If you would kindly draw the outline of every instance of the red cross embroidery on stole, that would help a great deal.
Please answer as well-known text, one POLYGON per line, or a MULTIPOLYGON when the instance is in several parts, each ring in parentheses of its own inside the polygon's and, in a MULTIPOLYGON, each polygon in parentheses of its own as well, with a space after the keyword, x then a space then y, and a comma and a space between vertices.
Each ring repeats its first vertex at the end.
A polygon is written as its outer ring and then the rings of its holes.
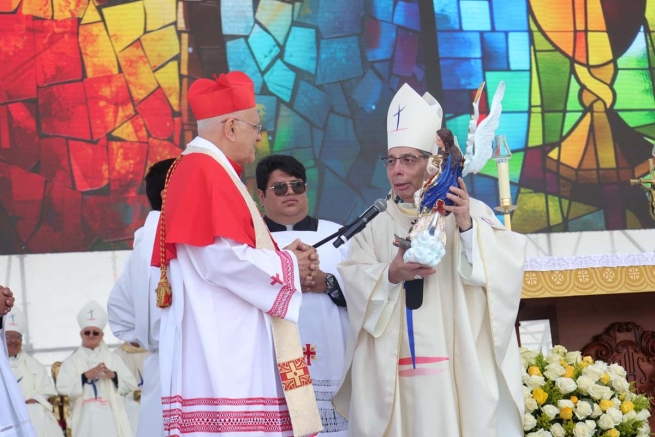
POLYGON ((269 284, 272 286, 276 285, 274 284, 278 284, 282 285, 283 283, 283 282, 280 278, 279 273, 276 273, 275 276, 271 276, 272 282, 269 284))
POLYGON ((306 344, 303 348, 303 354, 304 356, 308 366, 311 366, 312 364, 311 362, 312 358, 316 359, 316 347, 310 344, 306 344))
POLYGON ((284 390, 287 391, 302 387, 311 384, 311 378, 307 364, 302 357, 282 363, 278 363, 278 368, 283 386, 284 390))

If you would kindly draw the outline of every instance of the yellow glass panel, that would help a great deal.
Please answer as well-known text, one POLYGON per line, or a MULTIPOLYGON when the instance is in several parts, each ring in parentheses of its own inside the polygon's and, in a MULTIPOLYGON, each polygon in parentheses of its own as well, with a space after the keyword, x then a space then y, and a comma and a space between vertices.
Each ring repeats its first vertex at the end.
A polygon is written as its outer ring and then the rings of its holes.
POLYGON ((186 2, 182 1, 180 1, 177 5, 177 29, 182 31, 186 30, 190 30, 186 19, 185 10, 186 6, 186 2))
POLYGON ((562 211, 563 211, 565 216, 568 216, 568 213, 570 202, 568 199, 564 198, 560 198, 562 211))
POLYGON ((172 61, 154 73, 158 82, 165 94, 174 111, 180 111, 180 92, 179 65, 178 61, 172 61))
MULTIPOLYGON (((563 141, 560 147, 561 151, 560 156, 561 162, 573 168, 578 168, 579 166, 585 149, 584 146, 587 142, 587 138, 589 133, 589 129, 591 118, 591 114, 587 112, 576 128, 572 130, 571 134, 563 141)), ((557 155, 552 153, 559 149, 555 147, 548 156, 552 157, 557 155)))
POLYGON ((22 7, 22 11, 23 15, 29 15, 46 19, 52 19, 53 14, 52 1, 50 0, 23 0, 22 7))
POLYGON ((131 120, 128 120, 112 132, 112 136, 114 136, 123 140, 133 142, 137 142, 139 141, 138 137, 131 120))
POLYGON ((608 34, 605 32, 589 32, 587 35, 589 63, 589 65, 601 65, 613 59, 613 56, 608 34))
POLYGON ((626 219, 627 229, 643 229, 643 227, 639 220, 632 211, 628 210, 626 212, 626 219))
POLYGON ((587 214, 598 210, 599 209, 593 206, 587 205, 577 202, 571 202, 571 206, 569 211, 568 220, 572 220, 587 214))
POLYGON ((109 34, 112 42, 117 53, 120 52, 143 35, 144 31, 145 15, 144 6, 141 0, 136 2, 103 8, 103 13, 109 34))
POLYGON ((90 1, 88 4, 87 8, 82 19, 81 24, 87 24, 102 21, 101 17, 94 2, 90 1))
POLYGON ((617 168, 617 160, 615 152, 612 132, 606 112, 594 112, 594 122, 593 126, 594 130, 594 136, 596 140, 596 145, 599 167, 605 169, 612 168, 617 168))
POLYGON ((584 0, 574 0, 574 9, 575 29, 583 31, 587 29, 586 20, 586 11, 585 7, 586 1, 584 0))
POLYGON ((166 63, 166 62, 179 54, 180 50, 180 46, 175 27, 176 26, 172 25, 153 32, 147 33, 141 37, 141 43, 150 63, 151 68, 155 70, 166 63))
POLYGON ((550 226, 558 225, 563 222, 562 216, 562 212, 560 206, 559 198, 555 196, 549 195, 548 198, 548 211, 550 226))
POLYGON ((140 42, 138 41, 133 44, 118 54, 118 60, 125 76, 132 96, 136 105, 158 87, 157 81, 150 67, 140 42))
POLYGON ((146 27, 147 31, 153 31, 176 21, 176 4, 175 0, 144 0, 144 4, 146 12, 146 27))
POLYGON ((594 135, 589 135, 585 153, 580 168, 583 169, 591 169, 595 170, 598 166, 596 153, 596 149, 594 141, 594 135))
POLYGON ((547 33, 554 31, 574 31, 574 21, 573 4, 572 0, 551 0, 547 1, 541 0, 530 0, 530 4, 534 19, 539 26, 547 33))
POLYGON ((514 232, 529 233, 540 231, 548 226, 546 211, 546 195, 543 193, 530 193, 520 189, 517 199, 518 208, 514 211, 512 221, 513 228, 514 232))
POLYGON ((55 20, 64 19, 83 16, 89 2, 91 1, 87 0, 53 0, 54 18, 55 20))
POLYGON ((96 23, 81 25, 79 28, 79 44, 84 62, 87 78, 118 74, 118 63, 110 40, 104 25, 101 21, 96 23))
POLYGON ((189 47, 189 33, 180 33, 180 46, 181 48, 180 52, 181 74, 188 77, 189 55, 188 49, 189 47))
POLYGON ((592 31, 607 31, 606 24, 604 14, 602 9, 601 0, 587 0, 587 30, 592 31))
POLYGON ((544 141, 543 130, 543 124, 542 115, 533 113, 530 116, 529 128, 528 147, 532 147, 541 145, 544 141))

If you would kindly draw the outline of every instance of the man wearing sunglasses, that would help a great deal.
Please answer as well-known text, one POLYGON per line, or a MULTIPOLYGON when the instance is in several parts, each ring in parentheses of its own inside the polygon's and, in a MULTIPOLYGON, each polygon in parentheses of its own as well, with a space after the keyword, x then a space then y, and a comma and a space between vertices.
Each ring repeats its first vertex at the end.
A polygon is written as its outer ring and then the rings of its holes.
POLYGON ((4 432, 8 432, 11 437, 37 437, 35 433, 26 404, 8 360, 5 336, 5 326, 7 317, 14 305, 14 299, 13 294, 9 288, 0 285, 0 435, 4 432))
POLYGON ((247 437, 283 437, 293 430, 295 435, 311 435, 321 430, 321 420, 297 328, 303 288, 317 286, 311 272, 318 268, 318 257, 314 249, 296 240, 284 249, 275 244, 255 203, 240 178, 243 166, 254 162, 257 143, 261 140, 261 121, 256 106, 253 81, 243 72, 233 71, 211 79, 196 79, 187 92, 189 104, 197 121, 198 133, 171 168, 163 194, 163 206, 153 253, 153 265, 161 268, 161 279, 156 291, 162 312, 159 348, 165 430, 171 434, 193 433, 199 437, 226 434, 247 437), (189 417, 203 417, 195 423, 189 417))
POLYGON ((423 98, 405 83, 390 104, 387 118, 388 150, 384 162, 391 187, 385 212, 351 240, 352 255, 339 267, 347 291, 350 326, 346 379, 333 400, 338 410, 349 414, 349 435, 379 437, 434 436, 463 437, 521 437, 524 404, 518 347, 514 326, 522 290, 526 237, 506 230, 489 207, 469 196, 463 180, 459 178, 459 187, 451 186, 447 197, 454 205, 444 207, 445 254, 436 268, 403 261, 404 250, 394 246, 394 234, 403 239, 419 217, 413 195, 424 183, 429 156, 438 153, 435 136, 441 125, 441 115, 432 108, 438 104, 428 93, 423 98))
MULTIPOLYGON (((342 281, 336 267, 347 255, 348 246, 344 245, 337 249, 329 243, 317 248, 321 262, 313 272, 315 285, 305 287, 298 325, 306 360, 315 383, 314 387, 323 422, 324 435, 336 437, 346 436, 348 422, 332 407, 331 400, 340 383, 343 369, 346 338, 348 323, 345 299, 340 285, 342 281)), ((314 244, 341 228, 338 224, 324 220, 319 220, 308 215, 307 177, 305 168, 295 157, 282 155, 270 155, 258 163, 256 173, 259 200, 264 209, 265 215, 264 219, 278 244, 286 245, 298 239, 307 244, 314 244)))

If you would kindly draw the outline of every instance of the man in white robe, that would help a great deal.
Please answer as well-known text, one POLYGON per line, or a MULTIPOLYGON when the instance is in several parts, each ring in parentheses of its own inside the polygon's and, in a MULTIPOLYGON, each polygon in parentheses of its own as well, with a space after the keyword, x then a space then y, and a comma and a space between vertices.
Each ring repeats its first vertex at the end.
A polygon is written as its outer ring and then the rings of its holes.
POLYGON ((14 305, 14 301, 13 294, 9 288, 0 285, 0 407, 0 437, 36 437, 24 399, 17 383, 8 361, 7 349, 5 341, 5 336, 4 325, 7 315, 14 305))
MULTIPOLYGON (((125 342, 138 344, 151 353, 143 362, 140 375, 132 369, 138 383, 143 380, 138 421, 138 429, 136 433, 137 437, 151 437, 155 435, 163 435, 163 426, 160 381, 159 362, 159 344, 161 309, 157 308, 155 291, 160 275, 160 269, 151 265, 152 254, 162 203, 161 193, 164 188, 167 173, 175 159, 165 159, 151 166, 145 178, 146 193, 152 210, 148 215, 143 226, 135 232, 133 250, 128 256, 123 272, 110 293, 107 305, 110 327, 114 335, 125 342)), ((127 404, 133 404, 128 399, 127 404)), ((134 419, 129 420, 134 425, 134 419)))
POLYGON ((85 305, 79 313, 77 318, 83 345, 62 363, 56 382, 57 389, 60 394, 69 396, 72 410, 70 427, 72 432, 72 437, 132 437, 133 434, 121 396, 134 391, 136 387, 136 381, 129 370, 119 357, 110 352, 103 340, 103 330, 107 322, 107 315, 102 307, 93 301, 85 305))
POLYGON ((22 338, 26 329, 26 323, 25 316, 17 307, 7 316, 5 331, 10 365, 26 404, 33 426, 38 437, 61 437, 63 432, 56 419, 53 412, 53 406, 49 403, 49 398, 57 394, 55 387, 47 372, 46 367, 22 350, 22 338))
POLYGON ((394 97, 388 113, 388 155, 385 159, 391 189, 387 210, 351 241, 351 255, 339 268, 346 287, 350 324, 345 381, 334 399, 334 405, 349 418, 349 435, 370 437, 461 436, 521 437, 524 405, 517 344, 514 327, 521 292, 526 242, 524 237, 506 230, 487 206, 469 197, 462 179, 458 187, 451 187, 448 197, 455 205, 446 207, 446 254, 435 269, 403 261, 404 251, 393 246, 394 236, 405 237, 417 217, 413 194, 422 186, 426 165, 441 122, 425 100, 405 84, 394 97), (422 281, 423 304, 413 311, 406 306, 406 284, 413 280, 422 281))
MULTIPOLYGON (((341 279, 336 267, 347 255, 347 244, 337 249, 329 242, 317 248, 321 263, 314 273, 315 286, 303 288, 303 299, 298 325, 306 361, 310 370, 323 425, 322 435, 337 437, 346 436, 348 422, 332 406, 332 398, 339 386, 344 365, 345 347, 348 323, 345 300, 340 285, 341 279)), ((265 215, 264 219, 276 242, 283 247, 298 239, 311 246, 338 231, 341 226, 329 221, 316 219, 308 215, 307 180, 305 167, 292 156, 270 155, 258 163, 256 174, 259 199, 264 208, 265 215)))
POLYGON ((221 435, 231 437, 272 437, 313 435, 322 429, 308 367, 304 359, 297 326, 301 301, 301 278, 304 286, 314 285, 310 272, 319 259, 314 250, 298 241, 282 251, 275 245, 256 206, 239 177, 242 166, 254 161, 256 143, 261 140, 261 125, 256 107, 253 81, 244 73, 233 71, 213 79, 197 79, 190 87, 187 96, 198 125, 198 134, 171 169, 169 181, 162 196, 164 200, 152 265, 161 266, 162 279, 157 289, 158 305, 165 308, 161 313, 160 362, 165 431, 174 434, 192 434, 196 437, 221 435))

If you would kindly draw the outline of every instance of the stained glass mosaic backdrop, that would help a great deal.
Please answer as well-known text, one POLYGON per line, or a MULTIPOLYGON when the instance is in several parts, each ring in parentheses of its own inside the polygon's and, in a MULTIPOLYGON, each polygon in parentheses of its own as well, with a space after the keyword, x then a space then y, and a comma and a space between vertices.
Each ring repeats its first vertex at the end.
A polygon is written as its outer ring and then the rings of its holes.
MULTIPOLYGON (((216 1, 148 0, 0 0, 0 253, 77 251, 129 248, 134 230, 142 223, 148 210, 142 179, 148 164, 177 155, 194 134, 195 122, 186 102, 186 91, 193 80, 233 68, 247 72, 255 82, 258 105, 265 131, 258 149, 258 159, 272 152, 293 154, 308 167, 311 215, 345 223, 389 190, 381 158, 386 152, 386 111, 394 92, 406 82, 420 92, 428 90, 444 105, 445 123, 464 142, 473 96, 482 80, 488 83, 481 102, 482 117, 500 79, 508 85, 498 134, 505 134, 514 156, 510 162, 513 201, 519 206, 513 217, 514 229, 525 233, 653 227, 642 190, 629 186, 629 178, 644 176, 655 138, 654 51, 655 5, 653 0, 290 0, 228 0, 216 1)), ((492 206, 498 204, 495 165, 492 161, 480 173, 466 180, 472 195, 492 206)), ((250 190, 255 192, 254 165, 244 175, 250 190)))

